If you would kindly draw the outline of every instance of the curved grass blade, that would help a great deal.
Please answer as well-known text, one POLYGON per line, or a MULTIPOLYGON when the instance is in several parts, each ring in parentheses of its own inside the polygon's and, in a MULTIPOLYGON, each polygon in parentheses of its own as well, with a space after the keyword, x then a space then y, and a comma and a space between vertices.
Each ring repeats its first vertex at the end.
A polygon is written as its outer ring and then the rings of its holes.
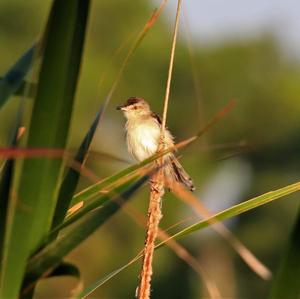
MULTIPOLYGON (((67 140, 74 99, 75 90, 79 73, 89 6, 89 0, 60 1, 55 0, 52 7, 43 45, 44 50, 37 91, 32 114, 27 143, 28 148, 42 147, 49 148, 64 148, 67 140)), ((5 242, 5 249, 1 272, 0 298, 17 298, 25 271, 27 258, 35 250, 37 245, 50 228, 57 196, 57 185, 61 177, 63 164, 61 159, 53 159, 42 158, 38 159, 26 159, 20 166, 20 177, 16 179, 17 184, 14 197, 9 206, 9 214, 5 242)))
MULTIPOLYGON (((52 229, 62 223, 65 217, 71 201, 73 195, 77 186, 80 175, 80 173, 69 167, 60 188, 56 207, 52 223, 52 229)), ((81 144, 77 153, 74 159, 77 162, 81 164, 83 163, 86 157, 100 118, 103 112, 103 106, 96 116, 90 128, 81 144)))
POLYGON ((76 247, 120 209, 132 196, 132 195, 150 178, 146 175, 134 183, 130 182, 126 182, 116 190, 112 191, 106 195, 109 200, 103 207, 95 210, 87 215, 76 225, 62 236, 62 237, 55 240, 32 257, 27 267, 26 286, 34 284, 37 279, 42 276, 48 271, 52 269, 60 263, 63 257, 76 247))
MULTIPOLYGON (((208 218, 200 221, 192 225, 173 235, 170 239, 178 239, 193 232, 197 231, 204 228, 208 226, 214 222, 224 221, 225 220, 241 214, 245 212, 283 197, 298 191, 300 190, 300 182, 295 183, 273 191, 271 191, 264 194, 231 207, 208 218)), ((158 248, 169 241, 167 240, 157 245, 158 248)))
POLYGON ((278 274, 273 284, 269 298, 272 299, 282 298, 289 299, 300 299, 300 286, 299 282, 300 272, 300 206, 298 212, 298 217, 291 235, 289 247, 286 252, 279 269, 278 274))
MULTIPOLYGON (((219 213, 218 213, 207 219, 199 221, 198 223, 191 225, 156 245, 154 249, 158 249, 165 245, 169 241, 176 240, 187 235, 191 233, 205 228, 209 226, 214 222, 224 221, 225 220, 233 217, 260 206, 293 193, 300 190, 300 182, 290 185, 264 194, 229 208, 219 213)), ((76 298, 85 298, 95 290, 103 285, 111 279, 137 261, 142 257, 142 253, 123 266, 113 271, 104 277, 95 282, 83 290, 76 298)))
MULTIPOLYGON (((270 280, 272 277, 272 272, 244 245, 224 224, 219 222, 217 223, 213 222, 214 225, 212 227, 221 237, 225 239, 228 243, 237 253, 248 266, 251 269, 260 277, 265 280, 270 280)), ((192 207, 201 217, 208 218, 212 216, 212 213, 205 208, 200 202, 198 198, 192 193, 187 190, 178 184, 173 184, 172 189, 177 196, 179 198, 188 205, 192 207)))
POLYGON ((0 110, 8 100, 10 96, 17 92, 22 85, 24 79, 26 75, 31 68, 35 52, 37 48, 37 44, 35 44, 23 54, 5 75, 5 76, 1 78, 0 83, 0 110))

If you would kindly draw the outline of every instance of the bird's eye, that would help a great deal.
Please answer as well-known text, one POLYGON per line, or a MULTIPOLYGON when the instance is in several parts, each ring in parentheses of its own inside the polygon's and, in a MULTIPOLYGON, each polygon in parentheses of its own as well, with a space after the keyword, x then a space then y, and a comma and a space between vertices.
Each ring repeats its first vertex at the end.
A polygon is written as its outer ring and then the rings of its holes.
POLYGON ((138 106, 133 106, 133 109, 136 110, 138 109, 138 106))

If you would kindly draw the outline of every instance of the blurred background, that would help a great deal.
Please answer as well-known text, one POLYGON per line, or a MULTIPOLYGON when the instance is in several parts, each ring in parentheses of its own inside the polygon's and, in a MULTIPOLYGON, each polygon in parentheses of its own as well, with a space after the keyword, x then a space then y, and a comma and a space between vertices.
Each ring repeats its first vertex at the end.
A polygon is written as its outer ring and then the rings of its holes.
MULTIPOLYGON (((222 107, 233 98, 237 106, 200 140, 180 152, 182 163, 195 181, 196 195, 211 211, 216 212, 255 196, 284 186, 299 180, 300 116, 300 36, 299 2, 295 0, 279 1, 263 1, 254 0, 250 2, 213 0, 209 1, 185 0, 176 54, 167 125, 179 141, 192 136, 222 107)), ((159 1, 113 1, 94 1, 91 10, 87 37, 70 138, 70 149, 78 146, 114 81, 129 47, 159 1)), ((176 4, 174 0, 170 2, 131 60, 106 112, 93 145, 93 150, 112 154, 124 161, 91 157, 86 165, 100 178, 110 175, 134 162, 127 153, 123 128, 125 123, 124 117, 114 108, 131 96, 145 97, 157 113, 162 112, 176 4)), ((70 255, 68 259, 80 266, 85 286, 125 264, 142 249, 144 242, 144 229, 122 210, 70 255)), ((246 213, 226 223, 244 244, 276 274, 298 211, 299 202, 297 194, 246 213)), ((262 280, 253 273, 226 242, 210 228, 180 240, 199 260, 219 287, 224 298, 266 298, 271 283, 262 280)), ((49 0, 40 1, 2 0, 0 4, 0 74, 4 73, 25 50, 29 48, 43 31, 51 3, 49 0)), ((204 288, 200 277, 168 248, 162 248, 155 254, 152 298, 200 298, 204 288)), ((133 298, 141 263, 137 263, 93 293, 93 298, 133 298)), ((197 217, 191 208, 168 192, 164 199, 161 227, 165 229, 184 220, 173 232, 196 221, 197 217)), ((36 293, 37 298, 65 298, 77 282, 69 278, 56 278, 41 282, 36 293)), ((0 146, 5 148, 12 130, 18 104, 20 99, 16 97, 0 111, 0 146)), ((148 201, 147 185, 129 204, 146 216, 148 201)), ((86 178, 82 178, 79 190, 91 182, 86 178)))

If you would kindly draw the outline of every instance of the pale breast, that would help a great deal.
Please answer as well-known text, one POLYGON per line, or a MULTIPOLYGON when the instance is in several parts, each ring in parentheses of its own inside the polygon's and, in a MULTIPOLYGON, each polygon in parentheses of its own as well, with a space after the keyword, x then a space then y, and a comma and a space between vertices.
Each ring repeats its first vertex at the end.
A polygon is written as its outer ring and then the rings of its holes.
POLYGON ((139 123, 138 125, 129 123, 127 126, 127 141, 128 149, 137 160, 141 161, 147 158, 156 153, 160 136, 160 128, 156 123, 150 122, 144 121, 146 122, 139 123))

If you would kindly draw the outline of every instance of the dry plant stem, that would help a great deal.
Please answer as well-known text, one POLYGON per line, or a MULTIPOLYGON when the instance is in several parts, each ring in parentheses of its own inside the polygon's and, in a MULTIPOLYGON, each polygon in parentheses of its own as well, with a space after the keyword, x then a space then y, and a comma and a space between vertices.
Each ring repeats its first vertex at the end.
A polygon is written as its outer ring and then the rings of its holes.
POLYGON ((174 60, 176 44, 178 29, 180 12, 181 10, 181 0, 178 0, 176 15, 174 30, 173 37, 171 52, 169 68, 168 72, 168 76, 166 90, 164 104, 163 116, 162 121, 162 134, 160 135, 164 136, 164 130, 165 130, 167 114, 168 106, 170 91, 170 87, 171 83, 172 75, 174 60))
POLYGON ((143 255, 143 265, 142 267, 140 284, 138 288, 137 293, 139 299, 146 299, 150 298, 151 287, 152 265, 155 242, 158 232, 158 228, 161 217, 162 219, 161 206, 161 202, 164 192, 163 171, 158 171, 152 178, 150 182, 150 201, 148 211, 148 215, 147 230, 143 255))

